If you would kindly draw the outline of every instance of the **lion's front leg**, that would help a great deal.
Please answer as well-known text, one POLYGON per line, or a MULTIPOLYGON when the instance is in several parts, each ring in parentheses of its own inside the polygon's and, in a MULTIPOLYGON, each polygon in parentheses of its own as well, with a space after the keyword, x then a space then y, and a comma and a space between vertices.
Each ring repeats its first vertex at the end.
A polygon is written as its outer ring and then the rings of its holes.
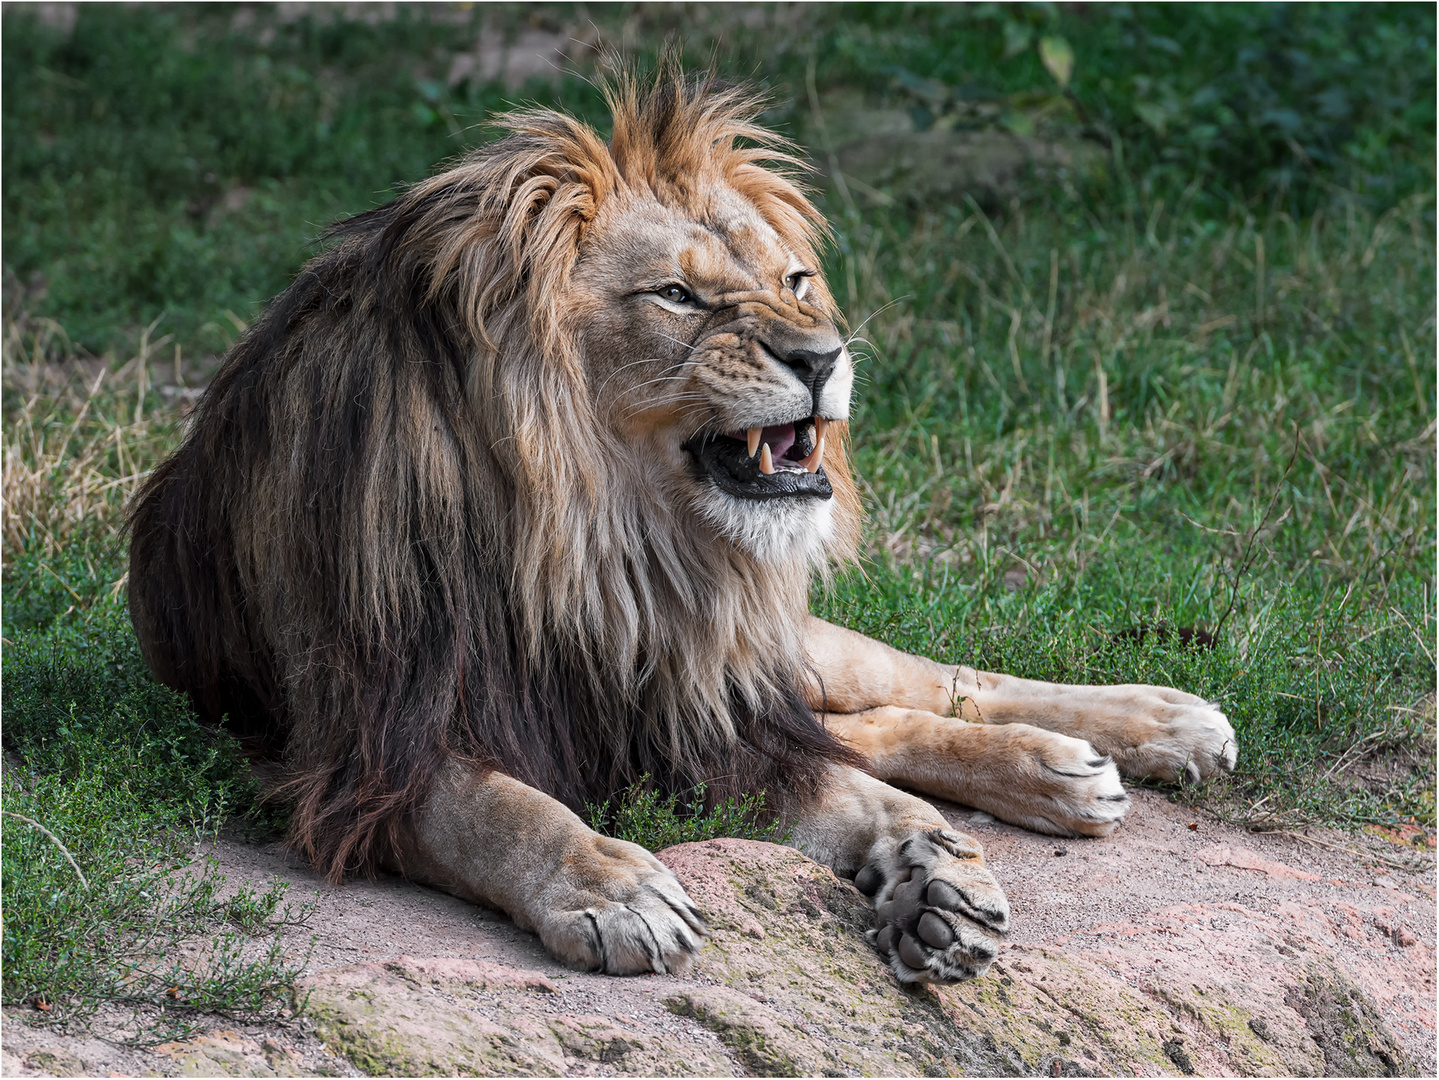
POLYGON ((835 766, 824 789, 802 809, 793 822, 789 843, 844 876, 853 876, 857 887, 875 901, 876 924, 869 936, 902 983, 951 983, 979 976, 989 967, 1008 928, 1009 910, 1002 890, 984 865, 982 848, 972 837, 953 831, 935 808, 855 769, 835 766))
POLYGON ((876 776, 934 796, 983 810, 1007 822, 1053 836, 1108 836, 1122 821, 1130 802, 1112 760, 1097 753, 1086 741, 1025 724, 989 725, 971 723, 921 710, 882 707, 855 714, 825 714, 825 726, 868 758, 876 776))
POLYGON ((1098 753, 1111 757, 1124 777, 1199 782, 1233 770, 1237 761, 1237 738, 1233 726, 1215 702, 1173 688, 1147 685, 1077 686, 1041 682, 956 668, 956 678, 974 687, 965 707, 987 724, 1027 724, 1087 740, 1098 753))
POLYGON ((452 761, 444 770, 412 827, 406 850, 400 853, 401 870, 411 877, 461 897, 501 908, 521 927, 537 934, 550 953, 569 966, 619 975, 685 971, 708 931, 705 922, 671 871, 640 846, 598 834, 556 800, 505 775, 452 761))
POLYGON ((855 632, 812 617, 807 622, 806 649, 820 678, 810 689, 811 706, 830 713, 860 713, 883 707, 918 710, 981 724, 1024 724, 1086 741, 1099 754, 1112 758, 1122 775, 1134 778, 1201 781, 1234 769, 1238 744, 1232 724, 1215 703, 1172 688, 1141 685, 1105 686, 1064 685, 983 672, 964 666, 946 665, 899 651, 855 632))

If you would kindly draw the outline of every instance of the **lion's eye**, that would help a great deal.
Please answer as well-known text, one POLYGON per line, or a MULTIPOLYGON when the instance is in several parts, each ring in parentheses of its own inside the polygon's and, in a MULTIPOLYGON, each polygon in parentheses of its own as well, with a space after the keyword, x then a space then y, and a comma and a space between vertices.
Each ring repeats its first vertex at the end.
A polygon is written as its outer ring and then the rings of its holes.
POLYGON ((807 270, 802 270, 791 273, 785 279, 786 286, 798 296, 800 295, 808 278, 812 276, 812 272, 807 270))
POLYGON ((669 285, 656 291, 659 296, 674 303, 685 304, 692 302, 692 296, 683 288, 677 285, 669 285))

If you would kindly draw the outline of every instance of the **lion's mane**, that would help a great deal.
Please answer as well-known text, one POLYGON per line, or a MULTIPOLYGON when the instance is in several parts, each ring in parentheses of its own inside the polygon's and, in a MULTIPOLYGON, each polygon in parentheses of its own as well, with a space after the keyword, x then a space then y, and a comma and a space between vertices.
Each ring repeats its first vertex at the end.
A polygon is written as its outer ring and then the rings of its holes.
MULTIPOLYGON (((711 798, 748 790, 795 794, 813 785, 828 762, 851 759, 801 700, 801 630, 811 566, 769 564, 693 527, 606 443, 604 415, 588 383, 566 287, 598 205, 625 185, 646 185, 662 198, 682 198, 697 185, 727 184, 751 200, 792 248, 811 259, 823 221, 800 189, 765 164, 792 160, 754 120, 753 97, 668 73, 644 92, 625 79, 610 94, 615 126, 608 146, 591 128, 554 111, 527 111, 502 120, 509 133, 386 205, 336 226, 331 246, 310 263, 234 347, 205 395, 180 449, 146 482, 131 511, 130 610, 147 659, 160 680, 187 691, 206 720, 227 720, 257 751, 282 757, 293 841, 329 875, 372 870, 392 858, 405 816, 421 804, 439 768, 453 756, 502 770, 578 809, 648 775, 662 791, 708 782, 711 798)), ((825 458, 837 500, 831 556, 853 551, 859 507, 841 445, 825 458)))

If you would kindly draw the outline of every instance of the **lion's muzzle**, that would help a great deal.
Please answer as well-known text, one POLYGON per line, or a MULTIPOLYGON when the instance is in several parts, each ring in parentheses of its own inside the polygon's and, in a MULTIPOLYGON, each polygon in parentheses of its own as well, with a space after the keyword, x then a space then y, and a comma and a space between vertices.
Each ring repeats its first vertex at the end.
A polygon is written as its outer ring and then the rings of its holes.
POLYGON ((789 423, 696 437, 685 444, 683 448, 692 455, 702 476, 707 476, 723 491, 736 498, 755 500, 809 498, 830 499, 834 493, 822 465, 827 421, 821 416, 801 418, 789 423))

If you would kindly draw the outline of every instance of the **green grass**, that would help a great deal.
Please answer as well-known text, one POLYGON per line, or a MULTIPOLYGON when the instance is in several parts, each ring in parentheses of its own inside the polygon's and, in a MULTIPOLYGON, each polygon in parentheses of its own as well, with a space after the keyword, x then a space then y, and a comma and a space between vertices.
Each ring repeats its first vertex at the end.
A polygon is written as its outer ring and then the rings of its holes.
MULTIPOLYGON (((146 675, 124 612, 122 502, 179 436, 184 383, 204 380, 233 336, 290 277, 329 221, 374 205, 488 133, 473 126, 506 101, 533 97, 602 121, 595 89, 575 76, 513 88, 449 75, 458 58, 509 32, 591 35, 652 56, 667 33, 774 92, 768 120, 824 153, 859 107, 900 117, 900 129, 988 127, 1109 147, 1089 179, 1030 177, 999 200, 903 205, 855 187, 820 192, 837 231, 826 272, 858 335, 855 452, 869 512, 863 564, 813 595, 817 612, 912 651, 1042 679, 1171 683, 1221 701, 1240 732, 1240 762, 1231 779, 1170 794, 1255 829, 1434 820, 1434 12, 1432 7, 951 5, 746 8, 431 7, 374 25, 275 10, 85 5, 68 35, 7 7, 0 49, 5 274, 4 801, 8 816, 4 817, 4 1000, 51 1003, 50 1019, 83 1021, 109 1000, 144 1010, 132 1038, 214 1008, 252 1015, 276 1007, 297 955, 278 935, 294 919, 277 890, 234 893, 193 853, 224 819, 254 810, 255 789, 228 738, 197 727, 183 702, 146 675), (1067 89, 1043 67, 1040 41, 1062 39, 1075 58, 1067 89), (1187 648, 1164 627, 1210 630, 1213 648, 1187 648)), ((759 803, 732 804, 707 817, 638 789, 590 813, 608 831, 655 847, 720 834, 763 835, 759 803)))
POLYGON ((3 824, 4 1000, 30 1002, 45 1020, 73 1027, 88 1023, 101 1003, 140 1006, 127 1021, 106 1017, 109 1036, 149 1042, 181 1034, 199 1011, 249 1018, 274 1014, 299 967, 282 930, 303 922, 308 910, 284 903, 286 885, 228 887, 213 858, 196 859, 196 850, 230 815, 251 811, 258 791, 230 738, 199 726, 183 697, 153 682, 145 669, 123 605, 109 598, 92 605, 85 620, 56 620, 47 628, 7 635, 4 676, 6 691, 4 738, 7 755, 3 824))
POLYGON ((175 443, 175 417, 144 375, 143 350, 116 371, 72 354, 63 338, 43 328, 27 333, 12 323, 7 340, 4 609, 4 701, 3 934, 3 1000, 32 1003, 34 1021, 76 1029, 97 1023, 103 1036, 143 1044, 183 1035, 203 1012, 253 1020, 280 1010, 304 954, 292 930, 307 919, 308 907, 287 902, 283 882, 261 887, 228 883, 202 847, 229 821, 270 836, 278 830, 275 810, 256 807, 259 790, 231 737, 200 726, 183 697, 154 682, 144 664, 123 602, 124 540, 119 529, 122 505, 141 475, 175 443))
POLYGON ((761 791, 723 800, 704 811, 706 785, 698 785, 682 798, 677 794, 663 796, 647 787, 649 777, 645 779, 621 795, 600 805, 587 804, 585 816, 592 827, 606 835, 631 842, 656 851, 678 844, 721 838, 738 838, 783 842, 784 836, 765 809, 765 793, 761 791))
POLYGON ((667 35, 685 41, 690 57, 769 86, 776 102, 767 119, 820 149, 807 94, 852 93, 911 114, 915 125, 996 126, 1117 146, 1135 183, 1173 194, 1197 180, 1204 206, 1239 197, 1308 212, 1337 181, 1375 208, 1433 186, 1435 9, 1422 5, 897 5, 699 7, 557 5, 400 6, 393 19, 346 21, 323 9, 296 16, 268 7, 84 5, 69 34, 44 25, 22 7, 5 10, 3 39, 3 238, 9 291, 31 315, 56 317, 75 340, 95 352, 125 348, 151 322, 202 369, 291 277, 325 225, 377 204, 490 133, 482 122, 508 101, 538 99, 602 121, 600 95, 583 78, 591 53, 571 43, 573 74, 554 83, 541 76, 511 90, 464 73, 494 42, 519 33, 549 32, 559 45, 583 38, 651 57, 667 35), (1044 39, 1069 42, 1075 59, 1070 84, 1062 90, 1040 60, 1044 39))

